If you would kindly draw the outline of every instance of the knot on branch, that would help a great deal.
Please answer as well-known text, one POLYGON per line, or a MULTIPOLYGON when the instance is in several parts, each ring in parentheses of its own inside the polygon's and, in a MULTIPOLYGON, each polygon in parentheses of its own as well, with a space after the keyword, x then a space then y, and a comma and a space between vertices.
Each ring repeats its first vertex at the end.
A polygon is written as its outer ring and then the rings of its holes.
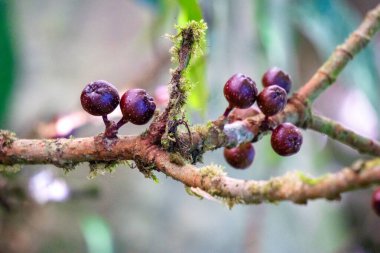
POLYGON ((192 135, 188 124, 186 119, 181 119, 172 122, 168 121, 169 130, 167 134, 163 139, 161 143, 166 150, 170 152, 177 152, 183 157, 187 160, 192 161, 192 156, 191 158, 190 150, 192 146, 192 135), (179 130, 180 125, 185 128, 185 132, 179 130))
POLYGON ((306 129, 310 123, 312 119, 312 114, 311 107, 310 103, 307 98, 302 95, 298 93, 294 93, 292 97, 288 99, 288 104, 292 105, 293 106, 295 111, 298 115, 298 123, 297 125, 302 128, 306 129))
POLYGON ((6 155, 6 151, 5 150, 11 146, 13 142, 17 139, 16 136, 17 135, 13 132, 5 130, 0 130, 0 157, 6 155))
POLYGON ((0 130, 0 154, 1 154, 3 149, 10 146, 17 138, 15 133, 7 130, 0 130))
POLYGON ((106 136, 104 136, 106 135, 102 133, 94 137, 94 141, 97 152, 111 151, 113 146, 114 146, 119 139, 117 138, 110 138, 106 136))

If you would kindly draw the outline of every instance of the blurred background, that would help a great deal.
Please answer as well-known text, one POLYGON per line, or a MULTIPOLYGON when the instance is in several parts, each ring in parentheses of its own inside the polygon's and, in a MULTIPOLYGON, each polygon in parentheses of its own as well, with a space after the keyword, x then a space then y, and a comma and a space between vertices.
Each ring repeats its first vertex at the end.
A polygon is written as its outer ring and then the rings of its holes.
MULTIPOLYGON (((189 117, 192 123, 204 123, 221 115, 227 104, 221 90, 227 79, 237 71, 252 76, 261 90, 261 76, 270 67, 277 66, 289 72, 294 82, 293 91, 305 83, 328 56, 358 25, 367 11, 379 4, 379 0, 356 1, 352 0, 270 0, 266 1, 256 0, 107 0, 64 0, 58 1, 38 0, 22 1, 0 0, 0 128, 13 130, 21 138, 81 137, 95 135, 103 130, 102 119, 86 115, 81 109, 79 97, 84 86, 91 81, 103 79, 113 83, 121 93, 131 87, 143 87, 153 94, 158 104, 163 107, 167 100, 166 85, 170 79, 170 44, 163 34, 174 33, 173 25, 203 18, 208 24, 207 44, 204 50, 206 56, 193 59, 188 75, 194 86, 188 105, 189 117)), ((380 219, 370 210, 371 189, 344 194, 341 202, 313 201, 304 206, 288 203, 236 206, 231 210, 217 202, 198 199, 187 194, 182 184, 157 173, 158 183, 146 178, 135 169, 120 165, 114 173, 88 180, 89 165, 85 164, 68 174, 53 166, 27 166, 17 174, 3 173, 0 178, 0 252, 77 252, 100 253, 123 252, 326 252, 380 252, 380 219)), ((338 121, 364 135, 378 139, 380 134, 380 75, 380 38, 378 34, 370 45, 346 67, 336 84, 322 95, 315 103, 315 110, 338 121)), ((317 175, 333 172, 363 157, 353 150, 310 131, 304 131, 304 143, 300 152, 292 157, 281 158, 272 151, 268 135, 255 145, 256 157, 252 167, 244 171, 233 170, 224 161, 221 149, 205 155, 204 164, 217 163, 223 165, 230 176, 247 179, 268 179, 294 169, 317 175)), ((127 125, 121 129, 121 134, 139 134, 146 128, 127 125)), ((119 117, 120 113, 117 109, 113 117, 119 117)))

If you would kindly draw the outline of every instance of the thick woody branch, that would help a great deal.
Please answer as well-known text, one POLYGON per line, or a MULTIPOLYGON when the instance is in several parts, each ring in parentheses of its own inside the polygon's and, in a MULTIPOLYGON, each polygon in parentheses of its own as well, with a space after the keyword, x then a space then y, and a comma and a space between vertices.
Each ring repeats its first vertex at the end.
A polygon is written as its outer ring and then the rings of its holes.
POLYGON ((13 163, 12 157, 18 157, 18 163, 53 163, 64 166, 73 162, 121 160, 127 160, 132 159, 145 164, 152 164, 158 170, 190 187, 199 188, 216 197, 222 198, 230 205, 237 203, 259 203, 267 201, 271 202, 287 200, 304 204, 310 199, 322 198, 331 199, 339 199, 340 193, 374 184, 380 183, 380 159, 357 163, 334 174, 330 174, 317 178, 311 178, 299 172, 289 173, 281 177, 274 178, 267 181, 241 180, 227 177, 222 171, 215 166, 208 166, 204 168, 198 169, 192 165, 173 159, 170 154, 156 146, 151 144, 148 140, 138 137, 130 137, 126 136, 112 143, 112 149, 108 149, 98 142, 97 138, 66 139, 54 140, 15 140, 3 146, 3 152, 0 156, 0 161, 4 164, 13 163), (27 149, 32 145, 33 149, 27 149))
POLYGON ((322 116, 313 114, 311 118, 308 127, 309 128, 321 133, 325 134, 331 138, 347 145, 355 149, 361 153, 376 156, 380 156, 380 142, 371 139, 360 135, 336 122, 332 120, 322 116))
POLYGON ((347 39, 342 45, 338 46, 329 58, 303 87, 299 90, 299 94, 307 98, 312 102, 326 89, 332 84, 333 84, 337 77, 349 61, 366 46, 375 34, 380 28, 380 3, 372 10, 368 12, 364 20, 360 25, 347 39))
MULTIPOLYGON (((135 160, 136 157, 141 157, 141 154, 136 155, 135 151, 141 144, 143 149, 150 149, 153 145, 150 134, 142 137, 132 136, 121 136, 117 139, 111 139, 108 144, 106 139, 101 135, 94 137, 66 139, 43 139, 39 140, 25 139, 19 139, 5 131, 0 131, 0 163, 5 164, 41 164, 52 163, 58 165, 62 165, 90 161, 135 160)), ((261 131, 260 126, 264 118, 263 114, 258 116, 224 126, 224 130, 220 125, 222 121, 218 120, 210 124, 193 127, 191 133, 193 142, 192 151, 197 150, 202 153, 224 146, 235 146, 244 142, 249 142, 265 133, 261 131)), ((306 110, 300 105, 296 106, 296 103, 289 103, 283 112, 273 117, 269 118, 269 124, 276 125, 284 121, 292 122, 301 125, 300 122, 304 122, 302 115, 306 115, 301 111, 306 110)), ((188 134, 185 133, 180 136, 186 140, 188 134)))

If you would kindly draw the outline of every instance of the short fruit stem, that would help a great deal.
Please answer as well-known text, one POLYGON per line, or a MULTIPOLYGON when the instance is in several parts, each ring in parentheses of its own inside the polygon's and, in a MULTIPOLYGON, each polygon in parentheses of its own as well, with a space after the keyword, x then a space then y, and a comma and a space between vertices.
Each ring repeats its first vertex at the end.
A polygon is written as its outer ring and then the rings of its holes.
POLYGON ((264 132, 269 130, 272 131, 274 130, 269 119, 269 116, 265 115, 265 117, 260 126, 260 130, 264 132))
POLYGON ((109 120, 107 115, 103 115, 102 118, 104 123, 107 129, 111 124, 111 121, 109 120))
POLYGON ((227 117, 232 110, 234 109, 234 106, 231 106, 229 103, 229 105, 226 109, 223 115, 225 117, 227 117))
POLYGON ((116 125, 117 130, 122 126, 127 123, 128 123, 128 120, 126 118, 122 117, 116 125))
POLYGON ((118 130, 117 126, 114 121, 110 121, 107 116, 108 115, 103 115, 102 118, 104 123, 106 127, 104 134, 105 137, 108 138, 116 138, 117 136, 118 130))

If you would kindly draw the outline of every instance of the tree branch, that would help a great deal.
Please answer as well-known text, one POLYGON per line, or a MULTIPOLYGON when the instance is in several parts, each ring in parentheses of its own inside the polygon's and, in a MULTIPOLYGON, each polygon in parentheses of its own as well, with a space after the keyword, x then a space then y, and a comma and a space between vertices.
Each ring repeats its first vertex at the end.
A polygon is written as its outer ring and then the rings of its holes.
POLYGON ((212 195, 223 199, 230 205, 237 203, 260 203, 266 201, 272 202, 288 200, 298 203, 304 204, 310 199, 322 198, 333 199, 339 199, 339 194, 354 189, 380 183, 380 159, 376 159, 365 162, 359 162, 334 174, 330 174, 317 178, 311 178, 299 172, 290 173, 267 181, 241 180, 227 177, 217 166, 212 165, 199 169, 178 159, 173 159, 172 155, 149 142, 149 140, 138 137, 132 137, 124 136, 112 144, 112 149, 107 150, 96 138, 65 139, 49 140, 14 140, 2 147, 3 152, 0 157, 0 161, 4 164, 21 163, 52 163, 60 166, 64 166, 79 162, 92 161, 111 161, 117 159, 134 160, 138 163, 153 165, 158 170, 188 186, 202 189, 212 195), (34 149, 26 149, 32 145, 34 149), (17 157, 16 162, 13 157, 17 157))
POLYGON ((380 159, 376 159, 365 162, 359 162, 349 167, 345 168, 334 174, 327 174, 318 178, 312 178, 300 172, 291 172, 279 177, 273 178, 267 181, 241 180, 227 177, 223 174, 214 168, 206 167, 205 169, 197 170, 190 168, 188 164, 186 168, 173 168, 166 166, 164 172, 189 186, 200 188, 213 196, 223 198, 230 206, 237 203, 252 204, 258 204, 264 202, 291 201, 298 204, 306 204, 308 200, 323 198, 330 200, 339 200, 341 193, 361 188, 380 183, 380 159))
POLYGON ((351 130, 346 128, 340 124, 332 120, 322 116, 313 114, 310 120, 308 127, 309 128, 321 133, 325 134, 331 138, 349 146, 363 154, 367 154, 375 156, 380 156, 380 142, 371 139, 360 135, 351 130))
POLYGON ((366 46, 375 34, 380 28, 380 3, 372 10, 368 12, 364 20, 360 25, 347 39, 343 44, 337 47, 333 53, 323 65, 318 70, 306 84, 299 90, 299 94, 307 98, 312 102, 326 89, 332 84, 334 83, 337 77, 349 61, 366 46))

